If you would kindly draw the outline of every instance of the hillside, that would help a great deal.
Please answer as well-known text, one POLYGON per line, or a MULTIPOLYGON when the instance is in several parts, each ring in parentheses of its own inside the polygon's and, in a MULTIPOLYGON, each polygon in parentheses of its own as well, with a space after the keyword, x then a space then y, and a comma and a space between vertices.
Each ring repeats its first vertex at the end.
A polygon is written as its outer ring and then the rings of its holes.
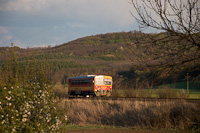
MULTIPOLYGON (((158 35, 162 35, 162 33, 158 34, 146 34, 139 32, 121 32, 117 33, 110 33, 91 36, 80 38, 76 40, 53 47, 43 48, 33 48, 25 49, 14 47, 18 60, 21 67, 28 60, 31 62, 37 61, 41 62, 45 62, 49 67, 51 71, 49 72, 54 83, 58 82, 65 83, 67 78, 73 76, 77 76, 85 74, 104 74, 113 76, 116 83, 120 83, 125 82, 133 85, 137 82, 148 82, 154 84, 160 84, 166 82, 170 82, 175 79, 178 81, 183 79, 188 70, 191 72, 193 78, 197 77, 200 71, 196 69, 200 64, 198 59, 195 65, 191 66, 190 64, 182 64, 180 71, 175 73, 168 69, 165 71, 159 71, 165 69, 162 64, 167 64, 167 61, 152 52, 147 53, 145 48, 141 46, 150 42, 150 37, 157 37, 158 35)), ((1 47, 0 50, 0 57, 1 63, 4 68, 5 65, 5 50, 8 56, 11 48, 1 47)), ((152 48, 148 48, 151 52, 160 47, 156 47, 152 48)), ((173 69, 177 71, 176 65, 173 69)))

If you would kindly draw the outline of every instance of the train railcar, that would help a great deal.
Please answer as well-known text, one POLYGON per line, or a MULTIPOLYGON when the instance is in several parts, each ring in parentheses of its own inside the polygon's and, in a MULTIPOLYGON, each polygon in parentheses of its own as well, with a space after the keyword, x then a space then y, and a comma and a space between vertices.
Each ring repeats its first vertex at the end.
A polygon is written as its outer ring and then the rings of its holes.
POLYGON ((95 96, 110 96, 112 92, 112 78, 111 76, 101 75, 83 75, 85 76, 73 77, 68 78, 69 87, 68 88, 68 93, 69 95, 73 95, 78 96, 76 95, 86 96, 90 95, 95 96))

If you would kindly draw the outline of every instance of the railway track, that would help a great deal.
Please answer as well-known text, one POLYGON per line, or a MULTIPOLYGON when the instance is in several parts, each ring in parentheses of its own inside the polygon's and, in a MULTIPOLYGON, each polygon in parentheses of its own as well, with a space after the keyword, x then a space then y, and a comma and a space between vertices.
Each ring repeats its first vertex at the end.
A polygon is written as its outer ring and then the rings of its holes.
POLYGON ((165 102, 166 100, 166 102, 175 101, 184 101, 194 103, 199 103, 200 105, 200 99, 196 99, 182 98, 142 98, 126 97, 68 97, 68 99, 74 100, 78 99, 87 100, 115 100, 124 101, 122 100, 126 101, 124 100, 129 101, 161 101, 165 102))

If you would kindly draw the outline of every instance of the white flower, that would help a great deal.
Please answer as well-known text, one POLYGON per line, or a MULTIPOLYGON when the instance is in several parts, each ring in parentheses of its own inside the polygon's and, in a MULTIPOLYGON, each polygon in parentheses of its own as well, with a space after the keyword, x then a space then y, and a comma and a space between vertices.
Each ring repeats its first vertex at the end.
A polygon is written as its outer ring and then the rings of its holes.
POLYGON ((0 104, 1 106, 1 101, 0 104))
POLYGON ((8 91, 9 94, 11 94, 11 91, 8 91))
POLYGON ((28 120, 25 118, 23 118, 22 121, 25 122, 28 120))
POLYGON ((10 88, 13 89, 13 87, 10 88))
POLYGON ((26 118, 27 117, 26 113, 24 116, 23 114, 23 118, 26 118))
POLYGON ((10 101, 12 97, 6 97, 7 100, 10 101))
POLYGON ((4 120, 0 123, 4 124, 5 122, 5 120, 4 120))
POLYGON ((14 127, 12 130, 12 132, 15 132, 16 131, 14 127))
POLYGON ((67 121, 67 116, 65 116, 64 120, 67 121))
POLYGON ((42 91, 43 90, 39 90, 40 94, 42 91))
POLYGON ((7 105, 11 106, 13 104, 10 103, 7 105))
POLYGON ((45 95, 46 94, 42 93, 41 97, 44 97, 45 95))
POLYGON ((4 87, 5 90, 8 88, 4 87))

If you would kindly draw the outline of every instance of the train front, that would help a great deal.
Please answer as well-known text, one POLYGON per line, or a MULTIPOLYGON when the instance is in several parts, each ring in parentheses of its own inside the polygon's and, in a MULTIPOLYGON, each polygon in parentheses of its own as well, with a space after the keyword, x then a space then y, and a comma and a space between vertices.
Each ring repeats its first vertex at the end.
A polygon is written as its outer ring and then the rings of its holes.
POLYGON ((94 79, 94 85, 95 89, 94 91, 96 96, 111 96, 112 90, 112 78, 113 77, 109 76, 99 75, 101 76, 96 76, 94 79))

